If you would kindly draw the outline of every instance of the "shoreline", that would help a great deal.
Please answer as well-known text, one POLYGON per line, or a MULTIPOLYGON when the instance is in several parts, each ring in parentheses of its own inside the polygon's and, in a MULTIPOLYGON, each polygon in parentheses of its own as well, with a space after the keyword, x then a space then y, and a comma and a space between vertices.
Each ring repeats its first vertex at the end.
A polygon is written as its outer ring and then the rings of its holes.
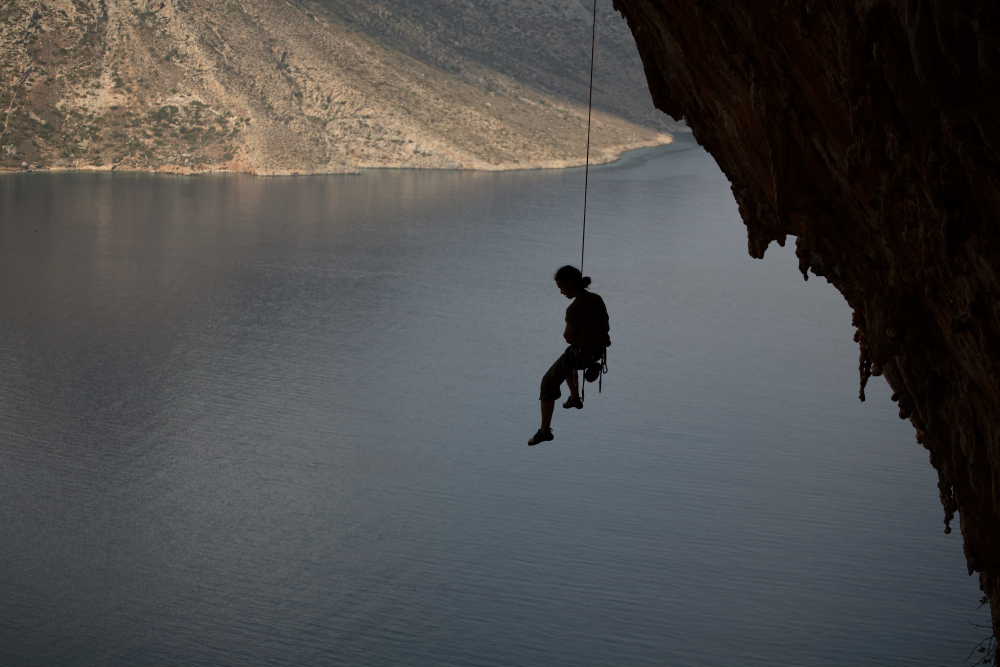
MULTIPOLYGON (((226 168, 195 169, 173 165, 150 169, 117 168, 113 166, 96 166, 24 168, 0 167, 0 178, 10 175, 27 174, 110 173, 181 176, 242 175, 265 178, 276 177, 327 175, 350 176, 361 175, 365 172, 391 170, 478 172, 482 173, 566 169, 579 168, 586 166, 586 160, 560 160, 556 159, 530 163, 501 163, 496 165, 474 162, 472 166, 426 167, 383 165, 362 166, 341 170, 330 169, 312 170, 253 170, 226 168)), ((634 151, 670 145, 675 142, 675 135, 661 132, 653 139, 598 149, 597 154, 591 153, 590 166, 605 166, 617 163, 634 151)))

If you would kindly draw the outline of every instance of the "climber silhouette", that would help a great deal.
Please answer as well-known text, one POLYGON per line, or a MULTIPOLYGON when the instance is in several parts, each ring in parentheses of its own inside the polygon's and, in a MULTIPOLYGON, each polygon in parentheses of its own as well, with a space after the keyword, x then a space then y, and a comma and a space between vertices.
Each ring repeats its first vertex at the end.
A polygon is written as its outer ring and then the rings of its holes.
POLYGON ((578 370, 583 370, 586 381, 594 381, 600 376, 604 365, 606 349, 610 344, 608 312, 602 298, 597 294, 587 290, 592 278, 586 277, 574 266, 567 265, 560 268, 554 276, 556 284, 562 294, 573 301, 566 310, 564 338, 569 345, 560 357, 555 361, 542 378, 540 391, 541 427, 527 443, 531 446, 554 439, 551 424, 555 402, 561 395, 560 386, 565 380, 571 394, 562 407, 581 409, 584 404, 579 392, 578 370))

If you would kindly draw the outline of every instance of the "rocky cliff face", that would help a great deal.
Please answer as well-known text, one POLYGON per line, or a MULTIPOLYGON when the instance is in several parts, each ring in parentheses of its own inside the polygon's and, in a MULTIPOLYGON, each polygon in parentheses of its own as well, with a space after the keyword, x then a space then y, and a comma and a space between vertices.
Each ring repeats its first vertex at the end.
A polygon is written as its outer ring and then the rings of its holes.
MULTIPOLYGON (((585 149, 587 72, 589 67, 589 17, 577 0, 555 0, 545 5, 545 20, 569 28, 548 42, 532 30, 516 29, 533 15, 530 3, 487 0, 423 3, 383 0, 3 0, 0 4, 0 167, 132 169, 187 172, 229 170, 268 173, 352 171, 363 167, 506 168, 582 164, 585 149), (550 52, 564 56, 560 69, 539 56, 550 52), (449 33, 462 34, 467 43, 444 38, 449 33), (523 47, 507 53, 504 43, 523 47)), ((608 7, 595 129, 595 161, 608 161, 625 149, 667 141, 662 121, 655 121, 636 53, 621 19, 608 7)))
POLYGON ((869 375, 886 375, 902 418, 911 420, 937 471, 946 524, 959 513, 969 571, 979 571, 981 586, 992 606, 995 635, 1000 633, 1000 232, 1000 40, 1000 4, 992 1, 940 2, 905 0, 802 1, 749 3, 738 0, 615 0, 636 37, 656 105, 676 118, 684 118, 730 179, 748 232, 750 255, 761 258, 770 243, 794 236, 801 269, 824 277, 840 291, 853 309, 859 347, 862 396, 869 375))

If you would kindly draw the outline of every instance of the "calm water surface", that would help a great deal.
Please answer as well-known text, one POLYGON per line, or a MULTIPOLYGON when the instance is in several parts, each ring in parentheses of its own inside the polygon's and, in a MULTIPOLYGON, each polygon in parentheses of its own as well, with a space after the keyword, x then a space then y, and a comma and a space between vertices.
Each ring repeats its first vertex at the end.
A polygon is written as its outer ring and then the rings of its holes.
POLYGON ((856 351, 847 307, 829 284, 801 281, 789 249, 772 249, 764 263, 747 258, 745 233, 725 179, 707 154, 685 139, 593 172, 586 268, 612 314, 611 370, 602 395, 590 388, 585 411, 556 413, 556 441, 531 449, 524 444, 537 426, 537 380, 560 350, 565 301, 550 279, 557 266, 578 260, 582 172, 463 173, 371 172, 358 177, 188 178, 88 174, 4 176, 0 181, 0 662, 5 666, 620 665, 959 665, 987 631, 975 581, 966 576, 959 535, 943 536, 934 475, 908 424, 899 421, 880 381, 865 405, 857 402, 856 351))

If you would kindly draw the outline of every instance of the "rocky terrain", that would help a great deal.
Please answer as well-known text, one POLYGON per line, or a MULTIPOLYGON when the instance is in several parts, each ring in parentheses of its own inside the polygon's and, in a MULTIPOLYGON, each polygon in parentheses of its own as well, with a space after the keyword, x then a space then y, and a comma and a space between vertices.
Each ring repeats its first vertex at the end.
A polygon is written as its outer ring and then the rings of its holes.
MULTIPOLYGON (((386 47, 397 50, 458 77, 473 85, 490 85, 491 72, 501 72, 515 80, 547 94, 585 106, 587 102, 592 16, 592 0, 420 0, 309 0, 312 7, 326 9, 339 23, 370 36, 386 47)), ((610 0, 599 0, 597 65, 594 94, 594 107, 648 127, 663 128, 677 127, 651 101, 633 37, 621 15, 615 11, 610 0)))
MULTIPOLYGON (((550 18, 572 28, 551 48, 539 32, 516 32, 519 22, 530 24, 530 6, 484 0, 434 3, 289 0, 5 0, 0 13, 0 168, 117 169, 189 172, 227 170, 257 173, 338 172, 376 167, 475 168, 555 167, 581 163, 584 157, 590 25, 587 11, 578 0, 554 0, 547 5, 550 18)), ((604 8, 599 104, 594 120, 594 161, 609 161, 625 149, 669 141, 664 122, 654 116, 635 49, 620 17, 604 8)))
POLYGON ((823 276, 843 294, 855 313, 862 391, 870 375, 884 375, 895 392, 901 418, 911 421, 937 472, 946 525, 959 515, 969 573, 976 572, 993 613, 994 636, 1000 635, 1000 228, 1000 97, 1000 5, 992 0, 946 3, 881 0, 748 3, 736 0, 616 0, 637 40, 656 105, 676 118, 683 117, 729 178, 749 234, 749 254, 761 258, 770 243, 794 236, 802 273, 823 276))

